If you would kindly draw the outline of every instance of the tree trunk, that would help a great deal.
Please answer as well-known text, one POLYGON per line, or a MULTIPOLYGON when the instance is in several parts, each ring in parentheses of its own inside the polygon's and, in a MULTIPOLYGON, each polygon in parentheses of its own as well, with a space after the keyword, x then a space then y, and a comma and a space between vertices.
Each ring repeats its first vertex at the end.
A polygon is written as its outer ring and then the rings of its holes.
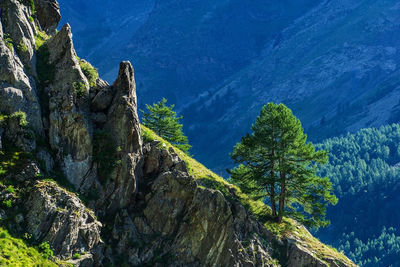
POLYGON ((276 218, 277 216, 276 206, 275 197, 276 197, 275 192, 275 187, 274 189, 275 184, 273 178, 275 173, 274 172, 274 163, 273 158, 274 154, 274 150, 272 150, 272 156, 271 169, 270 173, 271 177, 271 182, 270 184, 271 188, 270 193, 270 197, 272 212, 272 216, 276 218))
POLYGON ((281 172, 280 174, 281 182, 281 190, 279 198, 279 206, 278 217, 278 221, 279 223, 282 222, 283 215, 284 211, 286 194, 286 177, 285 173, 281 172))
POLYGON ((269 185, 271 186, 270 203, 271 201, 272 215, 273 217, 277 217, 276 207, 275 196, 274 184, 269 185))

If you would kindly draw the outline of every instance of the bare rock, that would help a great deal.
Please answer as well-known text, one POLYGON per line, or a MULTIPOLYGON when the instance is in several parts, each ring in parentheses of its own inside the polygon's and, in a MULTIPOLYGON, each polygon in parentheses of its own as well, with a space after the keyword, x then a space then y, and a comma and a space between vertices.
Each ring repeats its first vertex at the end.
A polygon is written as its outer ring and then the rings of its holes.
POLYGON ((262 226, 251 218, 243 206, 238 203, 235 209, 224 197, 221 192, 205 188, 199 187, 194 179, 180 166, 182 162, 173 150, 168 151, 159 147, 159 142, 153 142, 144 146, 144 159, 143 170, 144 177, 140 184, 138 199, 144 199, 143 210, 137 213, 128 213, 118 216, 114 225, 113 238, 120 241, 116 253, 125 255, 130 264, 137 266, 162 262, 164 266, 276 266, 271 257, 271 248, 266 245, 268 237, 262 226), (238 218, 232 210, 240 213, 238 218), (131 234, 123 236, 125 232, 131 234), (145 197, 140 195, 146 192, 145 197))
POLYGON ((137 110, 136 90, 133 67, 129 62, 121 62, 118 77, 113 85, 115 91, 115 95, 107 115, 107 122, 104 128, 111 136, 115 145, 122 151, 119 153, 121 164, 111 178, 110 185, 105 186, 109 188, 113 188, 111 192, 106 193, 103 199, 108 200, 108 209, 112 209, 123 208, 133 203, 137 183, 136 178, 141 176, 142 142, 140 132, 140 125, 137 110))
POLYGON ((15 50, 23 63, 31 69, 35 69, 35 64, 36 62, 34 57, 35 47, 35 39, 36 29, 33 21, 28 19, 32 14, 33 11, 30 6, 20 1, 16 0, 11 0, 7 1, 0 1, 0 8, 2 11, 2 15, 1 19, 3 26, 3 32, 8 33, 13 42, 14 46, 13 50, 15 50))
POLYGON ((34 3, 35 1, 36 14, 41 27, 47 34, 52 35, 55 33, 59 22, 61 18, 60 9, 58 2, 55 0, 35 0, 34 3))
MULTIPOLYGON (((24 65, 16 53, 14 48, 10 46, 10 43, 6 44, 4 38, 2 21, 0 23, 0 113, 10 114, 20 110, 25 112, 27 115, 27 120, 36 132, 42 133, 43 131, 41 116, 41 112, 34 81, 25 71, 24 65)), ((8 11, 8 23, 11 23, 18 18, 21 14, 16 17, 12 15, 8 11)), ((0 8, 2 11, 6 4, 10 5, 9 1, 2 1, 0 4, 0 8)), ((23 7, 18 3, 13 3, 13 9, 20 10, 16 7, 23 7)), ((26 30, 28 35, 27 39, 33 38, 30 31, 26 30)), ((25 34, 21 27, 18 31, 18 34, 25 34)), ((17 28, 19 22, 13 25, 12 29, 17 28)))
POLYGON ((91 113, 91 118, 95 124, 103 126, 101 125, 103 125, 107 122, 107 118, 106 114, 105 114, 102 112, 91 113))
POLYGON ((37 177, 42 175, 42 173, 41 171, 35 162, 28 162, 22 169, 19 173, 13 175, 12 179, 13 179, 16 181, 21 183, 22 182, 32 180, 30 181, 37 179, 37 177))
POLYGON ((330 265, 328 265, 324 262, 313 256, 313 254, 305 248, 301 246, 300 246, 295 242, 291 242, 290 244, 289 253, 288 266, 299 267, 307 266, 318 267, 329 267, 330 265))
POLYGON ((114 93, 113 87, 109 86, 105 86, 107 87, 102 88, 96 95, 92 101, 91 105, 91 109, 96 112, 99 111, 103 111, 107 109, 111 104, 113 99, 114 93))
POLYGON ((81 187, 89 173, 91 165, 92 145, 90 118, 88 110, 78 104, 77 100, 78 96, 76 91, 78 86, 84 95, 88 93, 88 82, 80 68, 73 45, 71 29, 67 23, 54 37, 49 40, 47 45, 50 53, 49 63, 55 67, 55 76, 54 81, 51 85, 49 94, 50 98, 49 103, 50 118, 49 140, 51 147, 57 151, 59 159, 63 164, 63 169, 67 178, 77 189, 81 187))
POLYGON ((108 82, 101 79, 102 78, 97 78, 96 82, 96 86, 90 88, 89 96, 92 101, 96 95, 102 90, 107 88, 111 86, 109 84, 108 82))
POLYGON ((24 202, 26 213, 25 219, 28 233, 32 234, 34 239, 40 242, 47 241, 53 249, 56 256, 65 259, 71 258, 74 253, 87 254, 91 254, 102 242, 100 238, 101 224, 96 218, 93 212, 87 209, 79 199, 79 198, 59 187, 55 183, 49 182, 37 182, 30 193, 28 199, 24 202))
POLYGON ((165 172, 171 169, 178 170, 183 172, 187 172, 186 163, 178 157, 175 153, 172 148, 168 151, 164 149, 159 149, 158 146, 160 142, 158 141, 153 141, 153 142, 144 146, 144 150, 146 154, 144 165, 144 174, 148 175, 165 172))
POLYGON ((27 152, 33 152, 36 148, 36 144, 35 135, 32 130, 25 126, 20 124, 20 118, 17 116, 10 116, 8 117, 4 133, 4 137, 8 140, 15 146, 27 152))
POLYGON ((40 150, 40 151, 36 153, 36 158, 42 162, 44 166, 43 167, 45 168, 44 171, 48 172, 53 169, 55 163, 52 157, 48 152, 44 150, 40 150))

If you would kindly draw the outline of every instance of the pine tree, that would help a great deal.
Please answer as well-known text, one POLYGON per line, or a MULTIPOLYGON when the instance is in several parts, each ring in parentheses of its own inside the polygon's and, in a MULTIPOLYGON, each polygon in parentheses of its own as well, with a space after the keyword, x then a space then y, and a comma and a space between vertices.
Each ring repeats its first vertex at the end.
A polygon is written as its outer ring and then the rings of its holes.
POLYGON ((231 156, 234 161, 241 164, 230 171, 232 181, 240 187, 254 199, 265 199, 267 203, 271 205, 272 215, 278 222, 282 221, 283 216, 290 216, 309 226, 317 228, 321 226, 326 226, 330 222, 325 220, 326 208, 328 204, 336 204, 337 198, 332 192, 332 185, 327 177, 320 177, 316 175, 316 167, 327 162, 328 156, 327 151, 315 151, 313 144, 307 141, 300 122, 285 105, 281 104, 268 103, 261 111, 255 123, 252 127, 252 134, 248 134, 235 146, 231 156))
POLYGON ((188 138, 183 134, 182 127, 183 125, 179 123, 183 116, 177 117, 176 111, 173 111, 174 105, 168 106, 166 104, 167 100, 164 98, 160 101, 152 105, 146 105, 148 113, 141 110, 143 114, 143 124, 147 127, 151 129, 157 134, 161 137, 173 144, 183 151, 187 153, 191 147, 188 143, 188 138))

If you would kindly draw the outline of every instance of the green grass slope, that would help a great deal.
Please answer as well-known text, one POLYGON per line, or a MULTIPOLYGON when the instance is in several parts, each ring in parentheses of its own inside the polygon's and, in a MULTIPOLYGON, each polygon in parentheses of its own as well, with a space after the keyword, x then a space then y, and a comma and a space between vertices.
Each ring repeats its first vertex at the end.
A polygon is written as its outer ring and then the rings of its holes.
POLYGON ((32 266, 43 267, 60 266, 45 258, 36 248, 27 246, 22 239, 15 238, 10 235, 6 230, 0 227, 0 266, 16 266, 14 267, 23 266, 32 266))

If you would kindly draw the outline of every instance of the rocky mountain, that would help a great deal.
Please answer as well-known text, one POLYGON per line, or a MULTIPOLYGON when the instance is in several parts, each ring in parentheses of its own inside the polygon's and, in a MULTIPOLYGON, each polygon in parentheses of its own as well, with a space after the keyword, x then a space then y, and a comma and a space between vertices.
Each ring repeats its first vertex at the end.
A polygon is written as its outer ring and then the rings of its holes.
MULTIPOLYGON (((193 147, 193 153, 197 158, 222 174, 231 163, 227 158, 232 147, 249 128, 262 106, 268 101, 283 102, 290 107, 301 120, 314 142, 350 131, 355 131, 363 127, 377 126, 397 121, 399 117, 398 68, 399 50, 399 2, 395 0, 385 1, 355 0, 293 1, 253 1, 249 3, 235 0, 217 1, 172 1, 157 1, 141 22, 127 35, 119 37, 110 37, 115 45, 132 59, 140 76, 138 82, 141 89, 139 93, 142 103, 150 103, 164 96, 177 105, 184 116, 185 130, 193 147), (214 150, 204 149, 210 140, 214 140, 214 150)), ((89 57, 103 73, 117 72, 115 68, 107 65, 117 53, 103 50, 96 58, 91 53, 89 57)), ((90 48, 90 43, 78 37, 77 43, 90 48)), ((65 19, 69 20, 70 12, 65 12, 65 19)))
MULTIPOLYGON (((132 65, 127 60, 120 63, 117 78, 111 85, 99 78, 95 70, 87 61, 79 59, 74 48, 70 26, 66 24, 56 31, 60 16, 57 0, 5 0, 0 2, 1 17, 0 32, 0 207, 1 225, 22 242, 39 249, 44 257, 49 257, 54 265, 65 266, 68 262, 75 266, 310 266, 355 266, 348 258, 315 239, 303 226, 288 218, 280 225, 271 220, 269 208, 263 203, 252 201, 236 187, 228 183, 144 127, 140 126, 137 110, 136 84, 132 65)), ((16 254, 5 256, 4 247, 0 246, 0 261, 10 265, 16 254)), ((2 231, 0 240, 8 236, 2 231)))

